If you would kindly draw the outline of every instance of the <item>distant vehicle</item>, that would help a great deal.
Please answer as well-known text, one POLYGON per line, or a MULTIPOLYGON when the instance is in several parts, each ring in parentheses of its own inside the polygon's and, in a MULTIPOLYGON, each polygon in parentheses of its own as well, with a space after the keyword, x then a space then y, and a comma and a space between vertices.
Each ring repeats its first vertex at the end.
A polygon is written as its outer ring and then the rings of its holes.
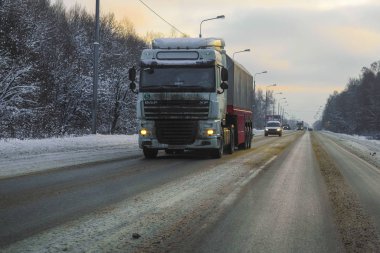
POLYGON ((313 131, 313 128, 309 127, 308 130, 309 131, 313 131))
POLYGON ((304 122, 302 121, 297 121, 296 127, 297 125, 297 130, 304 130, 304 122))
POLYGON ((289 124, 285 124, 282 126, 283 130, 291 130, 290 125, 289 124))
POLYGON ((278 135, 280 138, 282 135, 282 130, 281 123, 278 121, 268 121, 265 128, 265 136, 272 135, 278 135))

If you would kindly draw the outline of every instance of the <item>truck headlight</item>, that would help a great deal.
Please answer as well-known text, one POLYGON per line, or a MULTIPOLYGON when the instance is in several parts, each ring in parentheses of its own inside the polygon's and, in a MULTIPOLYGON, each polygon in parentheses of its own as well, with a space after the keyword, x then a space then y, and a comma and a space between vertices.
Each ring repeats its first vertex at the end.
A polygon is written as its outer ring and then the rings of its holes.
POLYGON ((277 131, 281 131, 281 128, 277 128, 277 131))
POLYGON ((268 128, 265 128, 265 131, 268 131, 268 128))
POLYGON ((215 133, 214 129, 207 129, 206 132, 207 135, 210 136, 214 135, 215 133))
POLYGON ((140 135, 145 137, 146 136, 148 135, 148 130, 144 128, 140 129, 140 135))

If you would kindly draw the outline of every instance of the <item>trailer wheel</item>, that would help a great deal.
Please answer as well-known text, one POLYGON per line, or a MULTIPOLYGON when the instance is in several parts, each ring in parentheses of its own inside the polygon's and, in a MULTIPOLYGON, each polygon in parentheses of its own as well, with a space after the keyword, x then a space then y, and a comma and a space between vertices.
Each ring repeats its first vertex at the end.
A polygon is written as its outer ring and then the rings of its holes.
POLYGON ((145 157, 145 158, 150 159, 156 158, 158 153, 158 150, 156 149, 152 149, 144 147, 143 149, 143 153, 145 157))
POLYGON ((250 149, 251 148, 252 136, 250 127, 247 128, 246 143, 246 149, 250 149))
POLYGON ((248 145, 248 149, 251 149, 252 145, 252 140, 253 136, 252 133, 252 129, 250 126, 249 131, 249 138, 248 145))
POLYGON ((228 154, 230 154, 234 153, 235 145, 235 139, 234 128, 232 124, 230 131, 230 142, 227 149, 228 154))

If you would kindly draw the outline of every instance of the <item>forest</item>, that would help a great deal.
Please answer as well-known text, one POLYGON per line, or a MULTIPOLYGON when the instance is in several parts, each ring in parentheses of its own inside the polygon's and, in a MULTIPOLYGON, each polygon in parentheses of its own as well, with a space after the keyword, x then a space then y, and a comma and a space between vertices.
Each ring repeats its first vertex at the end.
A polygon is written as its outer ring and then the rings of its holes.
POLYGON ((346 86, 345 90, 339 93, 335 91, 328 99, 319 126, 323 129, 339 133, 353 134, 371 136, 377 139, 380 139, 380 61, 371 64, 370 67, 364 67, 359 78, 351 78, 346 86))
MULTIPOLYGON (((0 0, 0 139, 13 138, 43 138, 70 135, 85 135, 91 133, 93 92, 93 49, 95 24, 94 16, 78 5, 68 10, 64 6, 60 0, 53 4, 48 0, 0 0)), ((149 32, 143 37, 137 35, 131 22, 126 19, 119 21, 111 14, 101 16, 100 33, 100 52, 97 121, 97 134, 131 134, 136 132, 136 114, 135 109, 136 95, 128 89, 128 68, 138 65, 141 51, 149 46, 149 41, 158 36, 166 36, 161 33, 149 32)), ((260 128, 264 127, 266 96, 259 88, 256 92, 256 106, 254 112, 254 127, 260 128)), ((273 95, 270 91, 267 100, 268 114, 274 102, 273 95)), ((175 31, 167 36, 176 36, 175 31)))
MULTIPOLYGON (((51 5, 50 0, 2 0, 0 4, 0 138, 40 138, 70 134, 75 135, 89 134, 91 126, 94 25, 94 17, 78 6, 66 11, 61 1, 51 5)), ((128 89, 127 76, 127 70, 137 63, 141 52, 147 45, 144 40, 137 36, 130 21, 118 22, 113 15, 109 14, 101 17, 101 29, 98 101, 98 117, 97 128, 99 133, 126 133, 133 132, 136 124, 135 113, 135 95, 128 89)))

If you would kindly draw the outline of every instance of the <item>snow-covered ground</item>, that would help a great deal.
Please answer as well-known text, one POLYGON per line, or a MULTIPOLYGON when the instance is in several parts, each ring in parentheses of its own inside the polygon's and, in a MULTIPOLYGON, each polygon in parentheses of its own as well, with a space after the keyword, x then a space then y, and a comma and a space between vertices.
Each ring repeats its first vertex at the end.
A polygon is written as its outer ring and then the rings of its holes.
MULTIPOLYGON (((0 140, 0 178, 15 176, 30 173, 51 169, 59 168, 92 162, 122 158, 134 154, 142 155, 141 151, 138 146, 138 135, 101 135, 93 135, 78 137, 68 137, 43 139, 21 140, 16 139, 0 140)), ((263 130, 256 130, 255 128, 253 132, 255 136, 263 135, 263 130)))
MULTIPOLYGON (((56 138, 29 140, 20 140, 16 139, 4 140, 0 140, 0 178, 9 177, 46 170, 81 164, 122 158, 134 155, 141 155, 141 151, 138 147, 137 139, 138 135, 88 135, 90 136, 56 138)), ((380 168, 380 140, 369 140, 361 136, 353 136, 344 134, 340 134, 324 131, 323 133, 329 136, 363 158, 371 162, 380 168)), ((254 129, 255 136, 259 136, 263 135, 263 131, 254 129)))
POLYGON ((380 140, 368 140, 366 137, 362 136, 342 134, 335 133, 327 131, 323 131, 324 135, 325 134, 334 140, 348 149, 355 154, 371 163, 380 168, 380 140))
POLYGON ((45 139, 23 140, 14 139, 4 140, 0 140, 0 178, 13 176, 56 168, 60 168, 79 164, 88 163, 104 160, 109 160, 121 158, 139 152, 137 140, 137 135, 88 135, 90 136, 54 138, 45 139))

